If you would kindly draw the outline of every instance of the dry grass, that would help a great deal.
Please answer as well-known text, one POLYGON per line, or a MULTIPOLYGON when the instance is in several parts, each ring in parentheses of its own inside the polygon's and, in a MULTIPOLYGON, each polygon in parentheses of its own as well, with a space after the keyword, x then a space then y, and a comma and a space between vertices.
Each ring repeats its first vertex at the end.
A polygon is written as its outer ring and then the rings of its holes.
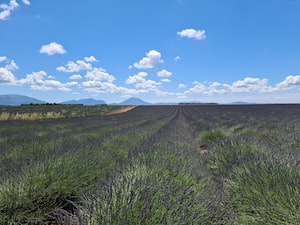
POLYGON ((107 113, 106 114, 106 115, 110 115, 122 113, 129 111, 137 107, 138 106, 126 106, 119 108, 115 110, 111 111, 107 113))
POLYGON ((29 113, 14 113, 2 112, 0 115, 0 121, 15 120, 29 120, 31 121, 45 119, 52 119, 61 118, 64 116, 60 113, 56 112, 38 113, 37 112, 29 113))

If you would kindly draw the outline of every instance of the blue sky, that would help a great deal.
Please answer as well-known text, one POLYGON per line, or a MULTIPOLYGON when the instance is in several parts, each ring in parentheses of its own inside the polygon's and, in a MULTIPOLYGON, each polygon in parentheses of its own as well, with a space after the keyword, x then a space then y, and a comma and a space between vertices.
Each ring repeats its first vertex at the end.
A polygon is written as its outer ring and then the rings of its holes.
POLYGON ((194 101, 228 103, 236 101, 242 101, 262 103, 300 103, 300 1, 296 0, 139 0, 92 0, 80 1, 62 0, 58 1, 48 0, 0 0, 0 94, 21 94, 51 102, 58 102, 74 99, 89 98, 102 99, 109 103, 118 102, 130 97, 137 97, 149 102, 177 102, 194 101))

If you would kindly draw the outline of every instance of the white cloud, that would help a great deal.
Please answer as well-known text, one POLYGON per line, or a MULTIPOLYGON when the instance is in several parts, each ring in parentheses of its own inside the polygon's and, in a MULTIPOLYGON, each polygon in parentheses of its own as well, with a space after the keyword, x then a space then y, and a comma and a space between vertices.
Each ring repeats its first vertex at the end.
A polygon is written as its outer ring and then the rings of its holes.
POLYGON ((1 84, 12 85, 16 83, 16 79, 14 75, 11 71, 6 68, 2 67, 0 67, 0 86, 1 84))
POLYGON ((74 81, 70 82, 65 83, 65 85, 69 87, 72 86, 78 86, 79 85, 78 82, 74 81))
POLYGON ((143 91, 136 90, 134 89, 130 89, 123 87, 118 86, 110 82, 104 81, 94 80, 90 80, 82 83, 82 85, 84 88, 84 90, 90 93, 109 93, 127 95, 132 95, 140 93, 143 93, 143 91))
POLYGON ((5 67, 9 70, 14 71, 12 70, 17 70, 19 68, 17 64, 16 64, 14 60, 11 60, 5 67))
POLYGON ((157 72, 157 76, 160 77, 168 77, 172 76, 172 72, 166 71, 168 70, 163 69, 163 70, 157 72))
POLYGON ((205 31, 206 30, 200 30, 190 29, 187 29, 183 30, 179 32, 177 32, 178 35, 182 37, 190 38, 198 40, 204 40, 206 38, 205 31))
POLYGON ((19 82, 22 84, 31 84, 36 83, 41 80, 43 80, 46 76, 47 78, 47 73, 44 71, 40 71, 38 72, 34 72, 30 74, 27 74, 26 78, 20 80, 19 82))
POLYGON ((0 20, 4 20, 8 17, 10 16, 11 12, 10 10, 6 9, 7 10, 2 10, 4 11, 0 12, 0 20))
POLYGON ((76 62, 70 61, 69 61, 65 67, 63 66, 57 67, 56 69, 57 71, 66 72, 70 73, 77 72, 84 70, 90 70, 92 69, 92 65, 91 64, 86 62, 82 60, 77 60, 76 62))
POLYGON ((78 80, 82 79, 82 76, 78 74, 75 74, 69 77, 71 80, 78 80))
POLYGON ((268 85, 268 80, 266 79, 255 78, 249 77, 247 77, 242 80, 239 80, 233 83, 230 88, 232 92, 265 92, 270 91, 270 87, 268 85))
POLYGON ((31 89, 35 90, 48 91, 53 90, 57 90, 67 92, 71 91, 72 90, 68 87, 72 86, 77 85, 77 82, 62 83, 62 82, 55 80, 52 79, 50 80, 46 78, 49 77, 45 71, 40 71, 38 72, 34 72, 30 74, 27 74, 26 78, 22 79, 21 78, 18 82, 23 85, 26 84, 30 85, 31 89))
POLYGON ((157 89, 158 87, 161 83, 152 80, 148 80, 144 78, 149 74, 146 72, 139 72, 138 74, 131 76, 127 79, 125 83, 128 84, 134 84, 135 88, 145 90, 143 91, 148 91, 157 89))
POLYGON ((82 83, 82 84, 86 91, 90 92, 91 93, 118 93, 118 87, 114 84, 110 82, 105 82, 94 80, 89 80, 91 81, 86 81, 82 83))
MULTIPOLYGON (((12 71, 17 70, 18 68, 18 67, 14 60, 10 60, 5 66, 6 67, 0 67, 0 85, 2 84, 11 85, 16 84, 17 80, 15 76, 12 71)), ((8 60, 6 56, 1 56, 0 58, 0 62, 3 62, 8 60)))
POLYGON ((166 78, 167 79, 161 79, 162 82, 169 83, 172 81, 170 80, 166 78))
POLYGON ((276 85, 276 88, 279 89, 290 89, 296 87, 300 87, 300 75, 292 75, 288 76, 281 82, 276 85))
POLYGON ((106 72, 106 70, 102 68, 94 68, 90 71, 87 71, 86 75, 85 76, 86 81, 82 82, 82 87, 83 85, 84 90, 90 93, 109 93, 127 95, 132 95, 140 93, 144 93, 147 91, 143 90, 131 89, 120 86, 115 85, 113 82, 115 81, 115 77, 112 75, 106 72))
POLYGON ((203 92, 208 89, 207 88, 205 85, 206 84, 201 83, 197 81, 195 81, 193 82, 194 86, 183 93, 188 94, 201 93, 203 92))
POLYGON ((179 90, 180 89, 186 88, 186 85, 181 83, 178 85, 179 90))
POLYGON ((3 62, 7 60, 7 57, 5 56, 0 56, 0 62, 3 62))
POLYGON ((176 61, 180 60, 182 58, 179 56, 177 56, 173 59, 176 61))
POLYGON ((126 92, 126 88, 116 86, 113 82, 115 79, 115 77, 106 72, 106 70, 102 68, 93 68, 91 71, 87 71, 86 76, 85 74, 86 81, 82 82, 82 86, 84 87, 84 90, 90 93, 114 93, 116 94, 126 92))
POLYGON ((166 91, 156 90, 155 93, 157 96, 171 96, 176 95, 174 93, 166 91))
MULTIPOLYGON (((161 53, 155 50, 151 50, 145 55, 148 56, 143 58, 138 62, 136 62, 132 65, 136 68, 141 69, 149 69, 157 67, 157 66, 159 63, 163 63, 163 60, 161 58, 161 53)), ((128 67, 131 68, 132 66, 128 67)))
POLYGON ((40 53, 42 53, 50 55, 59 54, 63 54, 67 53, 67 52, 62 45, 55 42, 52 42, 46 45, 43 45, 40 49, 40 53))
POLYGON ((98 62, 98 60, 93 56, 89 56, 91 57, 84 57, 84 60, 87 62, 98 62))
POLYGON ((177 98, 182 100, 183 99, 187 99, 188 97, 183 93, 177 93, 176 96, 177 98))
POLYGON ((65 65, 67 66, 60 66, 56 68, 57 71, 66 72, 70 73, 82 71, 86 70, 92 70, 93 68, 91 63, 95 62, 99 62, 98 61, 94 56, 89 56, 91 57, 84 57, 84 60, 77 60, 76 62, 70 61, 65 65))
POLYGON ((112 75, 111 75, 104 70, 106 69, 100 68, 93 68, 93 70, 92 71, 88 71, 86 75, 85 74, 85 78, 90 79, 88 80, 99 81, 106 81, 110 83, 112 83, 115 79, 116 78, 112 75))
POLYGON ((30 5, 31 4, 29 0, 22 0, 23 3, 27 5, 30 5))
POLYGON ((207 95, 224 94, 232 92, 231 87, 231 86, 226 84, 222 84, 218 82, 212 82, 214 83, 209 83, 208 87, 206 88, 208 89, 203 92, 203 93, 207 95))
POLYGON ((194 82, 194 86, 183 93, 187 94, 192 94, 201 93, 205 95, 219 95, 233 93, 264 93, 274 91, 274 87, 268 86, 268 80, 266 79, 254 78, 250 77, 247 77, 242 80, 234 81, 231 85, 227 84, 223 84, 218 82, 201 82, 203 83, 196 81, 194 82))
POLYGON ((128 76, 130 77, 126 80, 126 84, 134 84, 139 83, 145 81, 145 80, 144 76, 145 77, 149 74, 146 72, 140 72, 137 74, 132 76, 128 76))
POLYGON ((4 3, 0 5, 0 10, 3 10, 0 13, 0 20, 4 20, 8 18, 11 14, 13 10, 14 11, 19 5, 16 1, 17 0, 10 0, 9 3, 10 4, 4 4, 4 3))

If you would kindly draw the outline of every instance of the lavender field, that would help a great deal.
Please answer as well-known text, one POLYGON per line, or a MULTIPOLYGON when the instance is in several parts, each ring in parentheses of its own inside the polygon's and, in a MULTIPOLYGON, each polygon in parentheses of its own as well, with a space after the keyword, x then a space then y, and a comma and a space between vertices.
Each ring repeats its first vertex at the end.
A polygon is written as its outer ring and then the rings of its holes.
MULTIPOLYGON (((190 105, 158 106, 140 106, 123 113, 106 115, 107 110, 99 111, 92 107, 76 107, 76 115, 65 111, 64 116, 32 119, 8 118, 0 122, 0 224, 7 224, 300 224, 300 105, 190 105)), ((0 107, 0 114, 7 112, 12 109, 0 107)), ((36 113, 34 106, 26 113, 36 113)), ((43 108, 43 115, 47 115, 47 108, 43 108)), ((61 113, 64 106, 59 106, 61 113)))

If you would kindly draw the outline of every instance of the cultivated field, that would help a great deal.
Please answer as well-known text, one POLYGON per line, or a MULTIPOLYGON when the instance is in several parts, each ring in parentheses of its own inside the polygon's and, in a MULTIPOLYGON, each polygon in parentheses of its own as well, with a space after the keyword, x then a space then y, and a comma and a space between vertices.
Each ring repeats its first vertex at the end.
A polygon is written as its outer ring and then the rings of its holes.
POLYGON ((300 105, 179 105, 177 106, 139 106, 126 112, 110 114, 115 108, 77 106, 71 109, 64 106, 38 106, 38 113, 35 106, 0 108, 0 113, 4 119, 0 123, 0 224, 174 224, 300 224, 300 105), (14 117, 18 113, 25 118, 14 117))

